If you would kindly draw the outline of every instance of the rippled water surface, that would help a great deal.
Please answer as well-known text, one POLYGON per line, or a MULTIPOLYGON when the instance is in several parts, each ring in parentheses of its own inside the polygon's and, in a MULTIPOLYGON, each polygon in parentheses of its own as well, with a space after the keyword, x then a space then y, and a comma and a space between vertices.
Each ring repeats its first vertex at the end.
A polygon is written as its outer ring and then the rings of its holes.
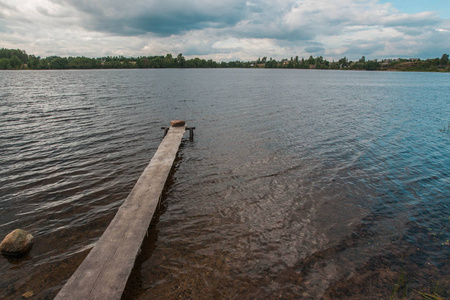
POLYGON ((184 140, 163 196, 162 206, 153 220, 125 292, 123 299, 197 299, 388 298, 406 291, 409 298, 420 298, 419 292, 437 292, 442 296, 450 296, 450 157, 450 134, 444 130, 450 121, 450 74, 295 70, 152 70, 0 72, 0 238, 16 228, 26 229, 35 236, 35 244, 29 255, 23 259, 0 258, 0 298, 14 299, 31 290, 37 299, 52 299, 82 261, 109 223, 155 152, 162 138, 161 128, 173 119, 183 119, 196 128, 194 141, 184 140), (407 277, 407 285, 398 283, 407 277))

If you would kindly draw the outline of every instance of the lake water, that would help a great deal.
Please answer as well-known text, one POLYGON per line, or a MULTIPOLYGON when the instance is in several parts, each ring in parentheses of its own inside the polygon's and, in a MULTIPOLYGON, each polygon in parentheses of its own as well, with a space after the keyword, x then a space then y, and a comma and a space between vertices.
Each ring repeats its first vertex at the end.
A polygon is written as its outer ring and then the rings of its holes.
POLYGON ((288 299, 347 298, 384 299, 407 291, 409 299, 419 297, 418 291, 432 293, 437 284, 439 295, 450 296, 450 133, 443 131, 450 121, 450 74, 301 70, 207 69, 201 70, 160 70, 28 71, 0 71, 0 239, 17 227, 27 230, 35 236, 35 244, 29 255, 21 259, 0 258, 0 299, 16 299, 31 290, 37 299, 52 299, 82 261, 109 223, 155 152, 162 138, 161 126, 167 126, 170 120, 183 119, 196 128, 194 141, 183 140, 174 169, 165 190, 161 207, 153 220, 125 292, 123 299, 288 299))

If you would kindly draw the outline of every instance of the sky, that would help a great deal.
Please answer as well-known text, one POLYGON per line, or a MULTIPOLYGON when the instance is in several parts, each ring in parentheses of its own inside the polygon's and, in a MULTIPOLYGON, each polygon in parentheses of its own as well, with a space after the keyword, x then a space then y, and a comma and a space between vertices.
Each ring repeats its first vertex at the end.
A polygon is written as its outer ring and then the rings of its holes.
POLYGON ((203 0, 47 0, 0 0, 0 48, 20 49, 34 55, 44 57, 53 55, 98 57, 123 55, 129 57, 161 55, 182 53, 187 59, 196 57, 221 61, 235 60, 251 61, 263 56, 279 60, 297 56, 307 58, 321 56, 331 61, 345 57, 354 60, 364 56, 368 59, 399 58, 434 58, 450 52, 450 4, 447 0, 203 0))

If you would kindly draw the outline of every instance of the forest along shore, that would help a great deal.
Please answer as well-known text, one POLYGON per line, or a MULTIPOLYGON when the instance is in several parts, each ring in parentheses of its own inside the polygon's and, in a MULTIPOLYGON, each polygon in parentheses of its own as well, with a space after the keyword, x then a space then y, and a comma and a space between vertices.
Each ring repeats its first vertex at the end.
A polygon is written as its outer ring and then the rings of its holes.
POLYGON ((109 56, 97 58, 79 57, 63 57, 55 56, 43 57, 27 54, 25 50, 1 48, 0 53, 0 70, 75 69, 122 69, 145 68, 268 68, 291 69, 320 69, 339 70, 404 71, 437 72, 450 72, 449 55, 444 53, 440 58, 425 59, 415 58, 399 58, 366 60, 365 55, 356 61, 349 60, 346 56, 336 61, 328 61, 321 56, 315 57, 311 56, 307 59, 296 56, 279 60, 263 57, 253 61, 239 61, 219 62, 197 58, 187 59, 180 53, 176 57, 169 53, 165 56, 141 56, 137 57, 109 56))

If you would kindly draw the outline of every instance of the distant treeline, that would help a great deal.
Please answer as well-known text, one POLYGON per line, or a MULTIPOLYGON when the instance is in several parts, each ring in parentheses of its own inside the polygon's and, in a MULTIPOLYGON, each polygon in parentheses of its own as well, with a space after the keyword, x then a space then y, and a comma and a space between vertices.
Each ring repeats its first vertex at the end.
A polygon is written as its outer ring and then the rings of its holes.
POLYGON ((51 56, 43 58, 33 55, 29 55, 23 50, 2 48, 0 51, 0 69, 113 69, 140 68, 277 68, 300 69, 338 69, 361 70, 387 70, 412 71, 450 72, 449 55, 444 53, 441 58, 437 58, 421 60, 417 58, 407 59, 397 58, 399 59, 367 60, 363 56, 357 61, 352 61, 344 57, 336 61, 327 61, 322 56, 316 57, 311 56, 307 59, 297 57, 288 59, 277 60, 265 57, 259 58, 255 61, 243 61, 217 62, 198 58, 186 59, 181 53, 174 58, 171 53, 164 56, 142 56, 138 57, 110 56, 98 58, 76 57, 67 57, 51 56))

